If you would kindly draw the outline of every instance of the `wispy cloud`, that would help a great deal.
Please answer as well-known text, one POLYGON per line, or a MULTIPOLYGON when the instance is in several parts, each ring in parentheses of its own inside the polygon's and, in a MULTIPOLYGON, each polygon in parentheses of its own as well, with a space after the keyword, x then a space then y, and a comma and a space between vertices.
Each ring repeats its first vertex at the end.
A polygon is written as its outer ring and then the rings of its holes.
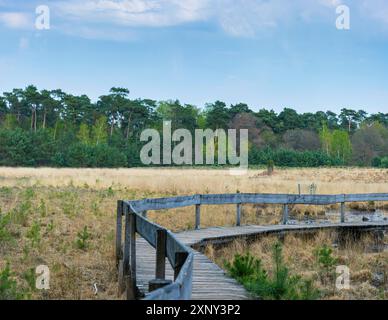
MULTIPOLYGON (((131 38, 134 34, 128 32, 128 27, 132 29, 141 28, 158 28, 178 26, 190 23, 197 23, 206 22, 219 27, 229 35, 239 37, 252 37, 261 31, 295 23, 312 23, 317 19, 326 19, 332 26, 335 20, 335 7, 343 3, 349 5, 359 16, 388 25, 388 0, 354 0, 350 1, 340 0, 217 0, 60 0, 52 0, 48 3, 57 30, 67 33, 89 38, 110 38, 117 40, 131 38), (127 31, 123 33, 123 27, 127 27, 127 31)), ((10 12, 0 14, 0 23, 10 28, 24 28, 32 23, 25 13, 10 12)), ((31 8, 34 1, 28 1, 28 7, 31 8)), ((0 0, 4 2, 11 3, 10 0, 0 0)))
POLYGON ((331 13, 332 18, 334 14, 333 8, 341 3, 341 0, 297 0, 291 1, 283 0, 154 0, 76 0, 54 2, 54 7, 62 17, 80 22, 99 22, 110 23, 115 25, 135 27, 164 27, 175 26, 187 23, 204 21, 216 23, 228 34, 235 36, 251 37, 255 35, 258 30, 265 28, 273 28, 286 21, 331 13))
POLYGON ((14 12, 3 12, 5 13, 0 13, 0 23, 9 28, 16 29, 27 29, 32 27, 33 26, 32 22, 31 17, 30 15, 26 13, 14 12))
POLYGON ((124 0, 120 1, 106 0, 86 0, 84 1, 74 0, 68 1, 58 1, 52 6, 61 14, 67 18, 80 21, 99 22, 107 22, 118 25, 137 27, 162 27, 178 25, 184 23, 199 21, 206 18, 207 9, 209 5, 210 0, 187 0, 183 1, 177 0, 124 0))

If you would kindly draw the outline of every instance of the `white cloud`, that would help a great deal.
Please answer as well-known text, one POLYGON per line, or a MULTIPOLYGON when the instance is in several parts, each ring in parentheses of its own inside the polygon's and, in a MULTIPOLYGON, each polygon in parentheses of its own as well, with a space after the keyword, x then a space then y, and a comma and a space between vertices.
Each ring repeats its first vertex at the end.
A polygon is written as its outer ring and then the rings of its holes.
POLYGON ((217 17, 221 25, 226 32, 232 35, 239 36, 252 36, 256 34, 258 30, 276 27, 280 25, 294 22, 298 20, 302 20, 306 23, 312 22, 317 17, 329 17, 335 20, 335 7, 341 4, 342 0, 293 0, 293 1, 279 0, 218 0, 218 4, 217 17))
MULTIPOLYGON (((51 10, 53 23, 57 30, 87 38, 110 38, 114 40, 128 39, 133 37, 132 29, 144 27, 153 28, 178 26, 190 23, 205 22, 219 27, 227 34, 238 37, 254 37, 258 32, 271 28, 282 27, 287 28, 290 24, 297 23, 311 24, 318 19, 333 25, 336 18, 335 8, 344 3, 350 5, 352 17, 354 12, 360 17, 376 21, 388 25, 388 0, 354 0, 350 1, 340 0, 201 0, 51 0, 48 4, 51 10)), ((24 13, 9 12, 0 14, 0 23, 10 28, 24 28, 31 27, 34 12, 24 13)))
POLYGON ((330 12, 334 16, 333 8, 341 3, 341 0, 295 0, 291 1, 287 0, 81 0, 73 0, 65 1, 61 0, 54 3, 54 7, 64 17, 80 23, 93 22, 101 22, 124 26, 137 27, 161 27, 174 26, 192 22, 209 21, 220 25, 225 32, 234 36, 254 36, 258 30, 270 27, 275 27, 285 21, 322 14, 330 12))
POLYGON ((84 1, 74 0, 68 1, 59 1, 54 4, 54 8, 58 9, 61 14, 68 18, 82 21, 99 22, 107 22, 118 25, 137 27, 159 27, 172 26, 184 23, 198 21, 204 19, 209 0, 187 0, 183 1, 177 0, 123 0, 119 1, 107 0, 86 0, 84 1))
POLYGON ((9 28, 18 29, 25 29, 30 28, 33 26, 30 18, 28 14, 24 13, 16 12, 6 12, 4 13, 0 13, 0 22, 4 25, 9 28))

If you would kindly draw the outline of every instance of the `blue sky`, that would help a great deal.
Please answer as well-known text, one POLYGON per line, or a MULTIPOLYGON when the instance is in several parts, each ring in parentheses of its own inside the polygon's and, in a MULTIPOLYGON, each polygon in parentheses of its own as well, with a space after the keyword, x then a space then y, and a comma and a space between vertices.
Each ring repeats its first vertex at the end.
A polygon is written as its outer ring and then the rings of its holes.
POLYGON ((324 110, 338 111, 344 107, 366 110, 370 112, 388 112, 388 1, 382 0, 190 0, 53 0, 49 1, 21 0, 0 0, 0 92, 33 84, 41 88, 53 89, 60 88, 74 94, 87 94, 94 100, 114 86, 128 87, 133 98, 176 99, 202 107, 207 102, 212 102, 218 99, 230 103, 245 102, 255 110, 264 107, 278 111, 287 106, 302 112, 324 110), (36 16, 35 10, 38 5, 47 5, 50 10, 50 30, 38 30, 34 27, 36 16), (336 8, 343 3, 350 8, 350 30, 337 30, 336 25, 336 8))

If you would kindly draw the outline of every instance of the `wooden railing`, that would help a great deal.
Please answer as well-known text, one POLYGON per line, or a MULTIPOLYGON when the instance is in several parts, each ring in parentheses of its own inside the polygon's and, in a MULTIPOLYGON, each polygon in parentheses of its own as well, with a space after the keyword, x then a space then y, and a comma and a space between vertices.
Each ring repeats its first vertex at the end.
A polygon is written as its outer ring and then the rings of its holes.
POLYGON ((200 230, 201 220, 201 205, 236 205, 236 225, 241 226, 241 209, 243 204, 278 204, 283 205, 283 214, 282 223, 287 224, 289 217, 289 205, 299 204, 310 205, 320 205, 341 204, 341 222, 345 223, 345 204, 352 202, 368 202, 377 201, 388 202, 388 194, 316 195, 272 194, 239 194, 199 195, 169 198, 149 199, 134 201, 119 201, 117 211, 116 254, 117 264, 119 271, 119 290, 121 294, 126 291, 127 300, 137 299, 141 296, 136 285, 136 233, 144 238, 156 251, 155 279, 149 282, 149 293, 145 299, 150 300, 187 300, 191 298, 193 269, 193 253, 191 249, 179 242, 172 232, 147 220, 147 211, 154 210, 162 210, 192 206, 195 206, 195 228, 200 230), (165 267, 166 257, 174 270, 174 281, 166 280, 166 272, 165 267))
POLYGON ((116 253, 117 264, 119 271, 119 293, 122 294, 125 290, 128 301, 140 298, 140 293, 137 288, 136 269, 136 233, 142 236, 150 245, 156 249, 156 254, 155 279, 149 282, 149 289, 150 293, 146 299, 153 300, 189 300, 191 297, 192 275, 193 269, 193 254, 191 250, 177 240, 172 232, 147 220, 144 212, 138 211, 132 206, 131 202, 123 201, 119 201, 117 211, 116 253), (166 280, 165 273, 166 257, 174 270, 174 282, 166 280), (124 239, 122 239, 123 231, 123 216, 124 218, 124 239))

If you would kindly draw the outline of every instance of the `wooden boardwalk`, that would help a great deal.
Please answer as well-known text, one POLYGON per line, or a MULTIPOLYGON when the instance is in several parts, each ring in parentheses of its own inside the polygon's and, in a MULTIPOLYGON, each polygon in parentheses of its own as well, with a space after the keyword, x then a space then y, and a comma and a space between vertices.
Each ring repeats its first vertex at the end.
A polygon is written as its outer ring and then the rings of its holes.
MULTIPOLYGON (((175 234, 176 238, 181 242, 189 247, 194 248, 203 247, 210 243, 217 244, 223 244, 239 238, 250 238, 262 235, 271 234, 279 234, 291 232, 308 232, 327 229, 339 229, 354 228, 362 230, 368 230, 381 229, 388 230, 388 220, 387 222, 377 223, 372 222, 354 223, 323 224, 301 225, 248 226, 238 227, 227 227, 211 228, 184 232, 175 234)), ((241 300, 250 299, 249 293, 239 284, 233 279, 226 275, 224 271, 201 253, 192 249, 194 254, 193 282, 192 295, 192 300, 241 300)), ((138 238, 136 242, 136 247, 138 254, 136 266, 137 266, 137 284, 140 290, 147 294, 148 288, 148 282, 153 279, 155 272, 155 249, 151 246, 142 238, 138 238)), ((169 263, 166 261, 166 279, 173 280, 173 271, 169 263)))

